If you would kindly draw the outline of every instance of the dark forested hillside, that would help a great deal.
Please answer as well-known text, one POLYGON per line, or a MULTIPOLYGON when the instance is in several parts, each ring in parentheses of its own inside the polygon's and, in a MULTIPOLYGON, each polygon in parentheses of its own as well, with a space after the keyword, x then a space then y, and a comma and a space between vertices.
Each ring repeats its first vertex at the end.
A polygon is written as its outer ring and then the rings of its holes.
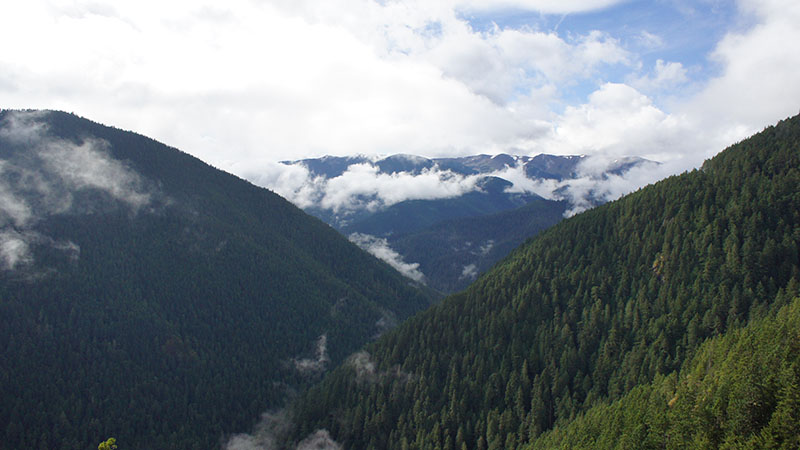
POLYGON ((230 433, 248 430, 262 411, 281 402, 287 391, 318 375, 328 364, 334 364, 397 321, 429 305, 431 299, 396 272, 352 244, 334 230, 270 192, 215 169, 186 154, 139 135, 99 125, 66 113, 4 111, 0 113, 0 412, 0 448, 88 448, 113 435, 122 448, 214 448, 230 433))
POLYGON ((793 117, 731 147, 695 171, 667 179, 608 204, 566 220, 537 236, 466 290, 406 322, 329 375, 297 405, 298 437, 322 426, 348 448, 515 448, 530 442, 555 425, 563 426, 595 405, 614 400, 679 370, 708 338, 716 337, 768 316, 789 303, 800 287, 800 117, 793 117))
POLYGON ((408 260, 419 263, 419 270, 424 274, 428 286, 444 293, 456 292, 465 288, 480 274, 486 271, 526 240, 563 219, 563 214, 567 207, 567 202, 533 198, 522 207, 507 211, 475 217, 446 220, 414 232, 386 237, 388 243, 408 260))
POLYGON ((764 449, 771 448, 800 449, 800 298, 795 298, 791 304, 781 309, 776 315, 753 321, 743 329, 733 330, 702 345, 694 358, 686 362, 681 370, 666 377, 659 377, 652 383, 637 387, 614 403, 598 405, 565 426, 556 428, 538 438, 532 448, 608 449, 619 448, 731 448, 764 449))

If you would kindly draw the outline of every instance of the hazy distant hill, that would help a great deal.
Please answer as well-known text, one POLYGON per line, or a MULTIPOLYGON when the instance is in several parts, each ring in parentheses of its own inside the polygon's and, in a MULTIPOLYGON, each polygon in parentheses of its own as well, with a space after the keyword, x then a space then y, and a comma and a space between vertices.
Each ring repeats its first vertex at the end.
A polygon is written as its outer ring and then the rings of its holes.
POLYGON ((36 111, 0 111, 0 424, 0 448, 92 448, 111 435, 127 448, 214 448, 230 433, 247 430, 262 411, 281 402, 289 387, 301 385, 407 316, 429 305, 432 299, 391 268, 356 247, 330 227, 271 192, 213 168, 184 153, 137 134, 103 126, 66 113, 36 111))
POLYGON ((725 150, 697 170, 669 178, 615 201, 567 219, 526 243, 464 291, 419 314, 348 360, 308 393, 297 407, 297 439, 322 428, 346 448, 463 448, 494 449, 526 447, 557 448, 796 448, 800 421, 800 349, 797 330, 800 269, 800 116, 793 117, 725 150), (542 432, 555 430, 538 441, 542 432))

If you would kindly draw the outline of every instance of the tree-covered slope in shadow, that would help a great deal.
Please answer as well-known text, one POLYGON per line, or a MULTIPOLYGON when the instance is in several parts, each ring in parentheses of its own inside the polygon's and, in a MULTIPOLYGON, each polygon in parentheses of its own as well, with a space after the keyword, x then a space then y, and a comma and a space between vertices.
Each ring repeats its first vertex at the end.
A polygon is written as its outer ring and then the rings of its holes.
POLYGON ((357 248, 334 230, 272 193, 211 167, 189 155, 142 136, 101 125, 61 112, 1 111, 0 116, 0 402, 0 448, 86 448, 113 434, 127 448, 211 448, 229 433, 248 430, 262 411, 281 402, 288 389, 302 384, 382 332, 393 323, 429 305, 432 298, 383 263, 357 248))

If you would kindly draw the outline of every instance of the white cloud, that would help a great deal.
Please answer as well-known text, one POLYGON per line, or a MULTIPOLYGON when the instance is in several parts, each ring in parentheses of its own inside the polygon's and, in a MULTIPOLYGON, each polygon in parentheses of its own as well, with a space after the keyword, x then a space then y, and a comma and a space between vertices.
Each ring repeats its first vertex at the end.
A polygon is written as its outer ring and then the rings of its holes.
POLYGON ((653 70, 652 74, 642 76, 631 80, 631 85, 642 91, 655 91, 673 88, 689 81, 687 75, 688 71, 680 62, 665 62, 664 60, 658 59, 653 70))
MULTIPOLYGON (((5 183, 0 183, 0 224, 4 225, 10 223, 14 224, 17 227, 25 226, 30 221, 33 216, 33 212, 28 204, 21 198, 12 192, 12 188, 5 183)), ((5 169, 8 164, 6 161, 0 161, 0 177, 7 171, 5 169)))
POLYGON ((327 334, 322 334, 317 340, 315 346, 315 354, 313 358, 295 358, 293 361, 294 366, 297 371, 304 375, 315 375, 325 371, 330 360, 327 350, 327 334))
MULTIPOLYGON (((565 200, 570 204, 564 215, 568 217, 591 208, 598 204, 614 200, 643 186, 652 183, 672 174, 685 170, 687 162, 683 159, 676 159, 660 164, 653 162, 642 162, 619 175, 608 172, 619 166, 619 156, 612 153, 606 154, 597 154, 586 157, 577 165, 577 177, 559 181, 554 179, 527 179, 522 166, 508 167, 491 175, 511 181, 513 185, 507 189, 508 192, 521 193, 526 192, 536 194, 544 198, 554 200, 565 200)), ((480 248, 484 255, 491 249, 493 243, 489 241, 480 248)), ((587 131, 591 133, 602 133, 601 129, 587 131)))
POLYGON ((377 373, 376 364, 372 361, 371 356, 367 351, 362 350, 353 354, 346 360, 346 364, 353 368, 356 373, 356 377, 357 381, 374 381, 377 373))
POLYGON ((280 448, 280 443, 288 434, 293 425, 286 410, 282 409, 277 411, 266 412, 262 414, 261 419, 256 425, 251 434, 243 433, 232 435, 224 446, 225 450, 276 450, 280 448))
POLYGON ((640 46, 648 50, 652 50, 660 48, 664 45, 664 41, 662 37, 658 35, 651 33, 646 30, 643 30, 634 38, 636 43, 640 46))
POLYGON ((47 171, 57 175, 66 183, 70 191, 75 191, 83 189, 96 189, 101 190, 137 209, 149 203, 151 195, 142 188, 142 181, 138 174, 125 167, 121 162, 108 157, 106 153, 107 142, 87 139, 78 145, 62 140, 51 140, 41 147, 38 155, 47 171))
POLYGON ((456 197, 473 190, 479 178, 478 176, 462 176, 449 171, 443 171, 436 168, 423 170, 418 174, 402 172, 388 174, 379 172, 379 168, 369 163, 351 165, 342 175, 328 180, 325 185, 325 192, 320 202, 321 207, 336 211, 343 209, 352 209, 366 206, 370 211, 411 199, 436 199, 456 197))
POLYGON ((459 279, 467 279, 472 280, 476 278, 478 274, 477 266, 474 264, 470 264, 463 267, 462 273, 459 279))
POLYGON ((298 443, 297 450, 341 450, 343 447, 331 438, 329 431, 322 429, 316 431, 298 443))
MULTIPOLYGON (((365 0, 320 2, 255 2, 236 0, 223 6, 211 1, 156 3, 120 1, 111 6, 85 1, 48 3, 33 0, 20 7, 20 13, 0 19, 0 36, 18 43, 0 55, 0 72, 7 74, 6 90, 0 91, 7 104, 18 106, 63 108, 125 128, 134 129, 191 152, 217 166, 241 174, 276 160, 323 154, 381 153, 458 154, 503 150, 542 131, 543 107, 527 107, 528 100, 545 106, 555 92, 553 83, 586 76, 598 65, 623 61, 626 53, 612 37, 599 33, 563 39, 556 35, 530 30, 497 30, 487 33, 476 32, 456 13, 455 4, 411 1, 379 3, 365 0), (519 99, 510 110, 508 98, 519 99)), ((577 2, 569 8, 585 9, 587 2, 577 2)))
POLYGON ((509 8, 533 10, 549 14, 561 14, 586 12, 605 8, 621 2, 621 0, 460 0, 457 5, 469 9, 483 10, 502 8, 509 8))
POLYGON ((778 120, 798 113, 800 106, 800 54, 792 43, 800 41, 800 3, 790 0, 769 0, 765 1, 741 0, 740 6, 758 18, 758 24, 747 30, 726 35, 718 45, 711 56, 721 67, 721 75, 710 80, 703 90, 687 104, 686 110, 699 129, 704 130, 712 144, 718 146, 726 145, 743 138, 778 120))
POLYGON ((619 156, 640 155, 645 158, 660 161, 668 161, 682 154, 676 150, 692 144, 684 134, 688 129, 681 115, 666 113, 653 104, 651 99, 626 84, 606 83, 589 96, 589 101, 583 105, 567 107, 564 113, 558 117, 552 134, 542 145, 558 154, 594 154, 619 156))
POLYGON ((375 211, 403 201, 419 199, 426 200, 457 197, 475 189, 480 176, 464 176, 436 167, 425 169, 418 173, 399 172, 395 173, 381 173, 378 167, 371 163, 352 164, 342 175, 331 178, 313 176, 307 168, 300 164, 284 164, 273 163, 260 166, 258 171, 244 173, 253 181, 272 190, 288 199, 301 208, 317 206, 346 214, 355 210, 364 209, 375 211))
POLYGON ((28 243, 29 237, 10 229, 0 230, 0 260, 4 268, 8 270, 12 270, 23 264, 28 264, 32 261, 32 257, 28 243))
POLYGON ((589 209, 601 203, 615 200, 643 186, 657 181, 676 172, 676 164, 682 164, 673 162, 664 165, 652 164, 644 164, 634 167, 623 175, 607 174, 601 176, 602 171, 613 161, 609 161, 602 157, 594 157, 584 161, 586 163, 579 178, 562 182, 559 191, 559 197, 569 201, 570 207, 565 211, 564 216, 569 217, 589 209))
POLYGON ((451 0, 445 2, 348 0, 233 0, 224 4, 208 0, 164 2, 123 0, 112 3, 83 0, 15 2, 14 13, 0 16, 0 36, 7 44, 0 55, 0 99, 5 107, 65 109, 121 128, 132 129, 191 152, 216 166, 253 179, 278 177, 278 190, 310 203, 312 191, 300 191, 302 174, 276 175, 274 161, 329 154, 404 153, 439 156, 503 152, 636 154, 662 160, 685 158, 688 168, 728 144, 797 111, 800 96, 799 53, 786 43, 798 40, 798 3, 788 0, 739 0, 740 11, 757 22, 752 28, 729 33, 711 54, 721 73, 706 83, 693 79, 695 67, 671 56, 641 68, 642 52, 655 52, 667 46, 663 38, 643 28, 627 40, 602 30, 574 34, 540 30, 535 24, 510 27, 490 26, 498 9, 538 11, 545 14, 574 14, 605 9, 621 1, 451 0), (471 9, 488 19, 489 26, 474 30, 463 12, 471 9), (629 86, 608 82, 628 79, 629 86), (660 95, 667 93, 668 105, 662 104, 660 95))
POLYGON ((380 379, 385 378, 397 378, 406 381, 410 380, 413 376, 412 374, 405 372, 399 366, 395 366, 388 370, 382 371, 377 369, 377 365, 373 360, 371 355, 366 351, 362 350, 350 355, 344 363, 355 371, 356 381, 360 383, 374 383, 380 379))
POLYGON ((256 169, 243 169, 242 175, 251 180, 256 184, 272 190, 301 208, 306 208, 317 203, 325 189, 325 179, 321 177, 312 177, 308 169, 301 164, 287 164, 268 162, 256 165, 256 169))
POLYGON ((60 250, 72 259, 77 258, 80 249, 72 242, 53 239, 36 231, 37 222, 48 217, 65 213, 73 209, 73 196, 83 190, 90 189, 102 191, 130 207, 134 211, 150 203, 151 194, 138 174, 108 154, 108 146, 106 142, 87 138, 79 144, 49 136, 43 119, 44 113, 8 112, 0 124, 0 145, 8 145, 10 149, 5 155, 6 159, 0 160, 0 256, 6 269, 15 269, 33 263, 32 245, 37 244, 47 245, 60 250), (23 145, 24 151, 13 150, 14 145, 23 145))
POLYGON ((408 278, 420 283, 424 283, 425 279, 424 275, 419 269, 419 263, 407 263, 403 261, 402 256, 392 249, 389 245, 386 239, 360 233, 354 233, 349 236, 350 240, 366 251, 390 265, 396 270, 408 278))

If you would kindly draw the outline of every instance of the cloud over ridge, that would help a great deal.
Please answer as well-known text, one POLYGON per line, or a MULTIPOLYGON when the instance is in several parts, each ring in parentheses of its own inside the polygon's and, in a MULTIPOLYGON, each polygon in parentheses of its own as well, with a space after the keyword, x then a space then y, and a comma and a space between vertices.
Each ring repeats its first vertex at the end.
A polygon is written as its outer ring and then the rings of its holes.
MULTIPOLYGON (((183 149, 216 166, 250 178, 267 171, 276 161, 324 154, 411 153, 432 157, 505 152, 524 154, 632 154, 660 161, 680 160, 676 171, 697 167, 706 156, 776 120, 797 112, 800 97, 797 53, 784 43, 800 39, 798 3, 787 0, 740 0, 724 7, 732 22, 716 29, 717 40, 704 55, 683 55, 657 23, 644 22, 629 35, 607 24, 567 29, 572 17, 619 13, 636 5, 615 0, 531 0, 375 1, 369 0, 293 1, 169 2, 123 0, 108 6, 89 1, 61 2, 33 0, 15 5, 15 14, 0 17, 0 36, 11 43, 0 56, 0 99, 12 107, 57 107, 140 132, 183 149), (526 20, 514 23, 515 13, 526 20)), ((681 20, 708 13, 706 3, 679 8, 671 4, 656 5, 681 20)))
POLYGON ((75 210, 75 196, 83 191, 94 190, 104 193, 135 211, 149 204, 152 195, 138 174, 110 156, 106 142, 89 138, 77 143, 49 136, 44 118, 48 113, 44 111, 30 112, 8 111, 0 123, 0 143, 5 149, 0 160, 0 266, 7 270, 28 266, 34 262, 31 247, 35 245, 46 245, 61 251, 72 259, 77 258, 81 250, 74 242, 56 240, 37 231, 37 223, 46 218, 75 210))

